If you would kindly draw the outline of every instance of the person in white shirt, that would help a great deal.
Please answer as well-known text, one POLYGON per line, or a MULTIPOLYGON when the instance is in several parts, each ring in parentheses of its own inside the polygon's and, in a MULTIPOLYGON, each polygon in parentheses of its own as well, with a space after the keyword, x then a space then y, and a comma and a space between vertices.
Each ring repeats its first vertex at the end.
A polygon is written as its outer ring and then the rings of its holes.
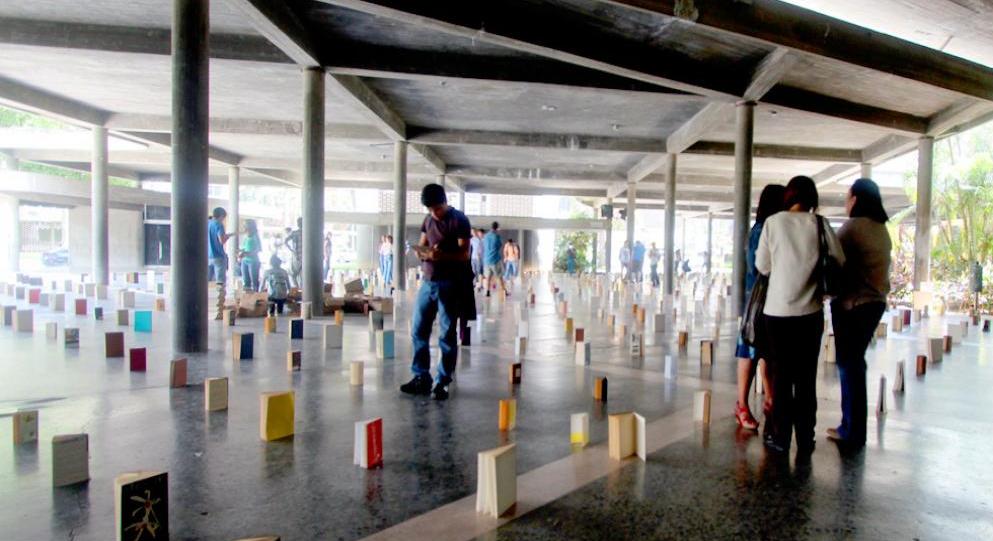
POLYGON ((760 273, 769 276, 768 291, 764 307, 767 369, 775 397, 767 421, 766 446, 775 451, 788 452, 795 429, 798 452, 806 455, 813 451, 817 404, 816 391, 817 363, 824 325, 823 300, 818 272, 820 259, 819 222, 823 228, 828 254, 841 264, 845 261, 844 251, 828 222, 817 214, 818 196, 814 181, 808 177, 801 176, 792 178, 786 187, 784 207, 788 210, 768 217, 763 228, 755 258, 755 269, 760 273))
POLYGON ((393 237, 390 235, 384 235, 379 249, 381 268, 381 272, 384 283, 388 286, 392 285, 393 275, 393 237))

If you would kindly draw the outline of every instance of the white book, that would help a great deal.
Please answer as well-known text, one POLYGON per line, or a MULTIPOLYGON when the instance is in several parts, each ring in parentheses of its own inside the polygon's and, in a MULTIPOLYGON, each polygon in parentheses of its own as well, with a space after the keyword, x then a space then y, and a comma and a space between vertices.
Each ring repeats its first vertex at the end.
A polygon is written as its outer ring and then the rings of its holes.
POLYGON ((706 424, 710 424, 711 404, 711 391, 707 390, 700 390, 695 393, 694 398, 694 421, 706 424))
POLYGON ((589 443, 589 413, 576 413, 571 415, 570 426, 570 443, 574 445, 584 446, 589 443))
POLYGON ((904 382, 905 372, 905 361, 902 360, 897 362, 896 369, 896 375, 894 379, 893 388, 893 392, 904 392, 904 388, 905 384, 904 382))
POLYGON ((478 453, 478 481, 476 505, 477 512, 486 514, 496 518, 502 516, 515 505, 517 497, 516 444, 510 444, 505 446, 478 453))
POLYGON ((646 460, 647 453, 646 448, 647 444, 646 439, 646 421, 644 417, 637 413, 634 413, 636 446, 636 454, 642 461, 646 460))
POLYGON ((343 326, 336 324, 328 324, 323 326, 323 343, 325 349, 341 349, 343 346, 343 326))
POLYGON ((581 366, 588 366, 591 362, 591 343, 588 342, 575 343, 575 364, 581 366))
POLYGON ((669 380, 676 380, 678 373, 678 368, 675 361, 671 355, 665 355, 665 365, 664 370, 665 378, 669 380))

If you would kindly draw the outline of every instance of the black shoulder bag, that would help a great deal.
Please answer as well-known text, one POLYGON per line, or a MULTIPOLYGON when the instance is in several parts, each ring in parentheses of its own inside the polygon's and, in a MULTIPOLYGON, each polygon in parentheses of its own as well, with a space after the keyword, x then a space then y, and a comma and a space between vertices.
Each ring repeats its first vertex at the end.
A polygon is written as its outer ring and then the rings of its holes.
POLYGON ((752 346, 756 345, 758 334, 758 323, 763 313, 767 295, 769 278, 766 275, 758 274, 746 306, 741 322, 741 326, 739 330, 742 341, 746 344, 752 346))
POLYGON ((842 269, 836 258, 831 255, 827 242, 825 227, 829 227, 823 217, 815 215, 817 221, 819 242, 819 259, 815 269, 817 284, 817 292, 819 297, 835 297, 840 293, 842 278, 842 269))

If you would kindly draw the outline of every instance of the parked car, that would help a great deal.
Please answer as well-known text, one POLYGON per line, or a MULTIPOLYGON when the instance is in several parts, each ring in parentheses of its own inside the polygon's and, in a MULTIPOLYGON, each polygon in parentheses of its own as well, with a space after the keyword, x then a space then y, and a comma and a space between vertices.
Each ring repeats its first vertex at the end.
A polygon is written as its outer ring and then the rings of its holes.
POLYGON ((62 248, 45 252, 42 255, 43 264, 47 266, 65 266, 69 264, 69 250, 66 248, 62 248))

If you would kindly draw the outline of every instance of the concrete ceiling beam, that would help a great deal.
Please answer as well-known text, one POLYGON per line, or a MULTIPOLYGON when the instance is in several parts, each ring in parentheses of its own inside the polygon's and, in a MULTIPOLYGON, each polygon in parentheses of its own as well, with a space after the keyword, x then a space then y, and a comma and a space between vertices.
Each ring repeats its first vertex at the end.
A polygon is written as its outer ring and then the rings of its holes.
MULTIPOLYGON (((668 154, 679 154, 694 145, 717 127, 731 120, 734 113, 734 105, 726 102, 714 102, 708 104, 667 137, 665 147, 668 154)), ((796 57, 784 48, 776 48, 773 52, 769 53, 756 68, 743 94, 743 100, 755 101, 760 99, 781 80, 796 63, 796 57)), ((667 159, 660 160, 656 157, 646 156, 628 172, 629 182, 637 182, 656 171, 667 163, 667 159)))
POLYGON ((509 180, 516 180, 534 182, 545 180, 583 182, 600 182, 604 183, 617 182, 625 182, 626 178, 622 174, 610 172, 575 170, 571 171, 555 169, 516 167, 492 167, 455 164, 457 165, 449 165, 445 174, 449 176, 476 179, 509 180))
MULTIPOLYGON (((481 3, 440 0, 429 2, 409 2, 402 0, 318 0, 323 2, 390 20, 571 64, 613 75, 707 97, 710 101, 735 102, 743 99, 752 79, 743 83, 735 74, 728 74, 716 69, 701 68, 700 61, 682 54, 635 42, 609 32, 598 32, 593 25, 576 23, 577 17, 569 18, 526 2, 481 3)), ((844 101, 810 92, 780 86, 775 89, 781 106, 802 111, 831 115, 848 120, 899 130, 915 125, 922 133, 924 128, 913 115, 866 106, 845 109, 839 107, 844 101)))
MULTIPOLYGON (((210 133, 302 137, 302 121, 240 118, 210 118, 209 123, 210 133)), ((121 113, 112 113, 106 123, 107 128, 136 132, 171 132, 171 118, 166 115, 152 115, 121 113)), ((355 141, 381 142, 387 139, 381 131, 372 126, 361 124, 349 124, 327 123, 325 127, 325 137, 331 139, 341 139, 355 141)))
POLYGON ((696 26, 751 39, 889 74, 989 101, 993 100, 993 69, 926 47, 820 14, 816 12, 775 0, 751 0, 747 2, 730 2, 722 0, 695 0, 689 13, 681 9, 685 3, 678 0, 608 0, 611 4, 690 21, 696 26))
POLYGON ((534 133, 475 130, 436 129, 410 126, 408 130, 410 142, 434 146, 489 146, 582 151, 655 153, 664 151, 665 140, 660 139, 625 137, 612 137, 572 134, 534 133))
POLYGON ((275 46, 302 68, 319 67, 323 64, 316 52, 317 48, 305 26, 288 4, 282 1, 264 0, 226 0, 227 4, 244 14, 258 31, 275 46))

